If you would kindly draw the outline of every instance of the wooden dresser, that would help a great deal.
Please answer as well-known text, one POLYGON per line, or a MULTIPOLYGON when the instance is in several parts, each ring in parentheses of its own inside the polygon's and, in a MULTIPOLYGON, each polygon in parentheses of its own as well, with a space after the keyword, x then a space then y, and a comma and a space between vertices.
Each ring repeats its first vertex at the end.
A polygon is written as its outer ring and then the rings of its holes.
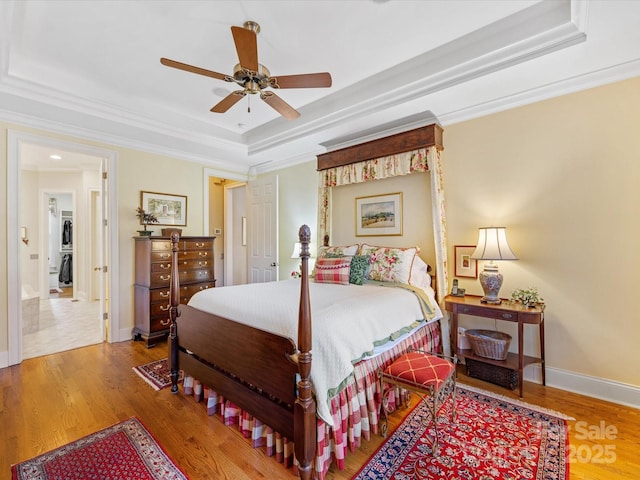
MULTIPOLYGON (((169 331, 169 291, 172 256, 170 237, 155 237, 135 237, 135 326, 133 330, 133 340, 144 340, 149 348, 167 336, 169 331)), ((202 290, 215 287, 214 268, 214 237, 185 237, 180 237, 178 259, 179 257, 180 304, 187 304, 192 295, 202 290)))

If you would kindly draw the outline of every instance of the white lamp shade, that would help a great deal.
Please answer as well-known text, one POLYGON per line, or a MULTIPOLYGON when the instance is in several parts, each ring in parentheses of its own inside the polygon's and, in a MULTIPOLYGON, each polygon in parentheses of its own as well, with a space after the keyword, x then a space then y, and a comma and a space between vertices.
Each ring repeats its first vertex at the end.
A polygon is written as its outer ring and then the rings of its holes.
POLYGON ((295 242, 291 256, 292 259, 296 258, 300 258, 301 250, 301 243, 299 242, 295 242))
POLYGON ((483 227, 479 228, 477 245, 470 258, 480 260, 517 260, 516 256, 508 244, 505 227, 483 227))

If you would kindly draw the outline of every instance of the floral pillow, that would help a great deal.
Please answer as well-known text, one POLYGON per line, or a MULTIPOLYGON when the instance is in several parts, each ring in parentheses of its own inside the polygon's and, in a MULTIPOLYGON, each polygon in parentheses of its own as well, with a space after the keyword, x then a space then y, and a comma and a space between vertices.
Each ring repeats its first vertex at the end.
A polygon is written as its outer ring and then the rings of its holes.
POLYGON ((317 259, 315 279, 317 283, 349 284, 350 265, 351 259, 346 257, 332 258, 325 258, 317 259))
POLYGON ((318 259, 324 257, 328 254, 335 256, 352 256, 356 254, 359 248, 359 244, 353 244, 355 245, 341 246, 323 246, 318 249, 318 259))
POLYGON ((411 274, 411 270, 417 251, 416 247, 407 248, 385 247, 374 246, 363 244, 359 253, 362 255, 371 255, 370 265, 371 265, 367 278, 376 281, 401 283, 408 284, 411 274))

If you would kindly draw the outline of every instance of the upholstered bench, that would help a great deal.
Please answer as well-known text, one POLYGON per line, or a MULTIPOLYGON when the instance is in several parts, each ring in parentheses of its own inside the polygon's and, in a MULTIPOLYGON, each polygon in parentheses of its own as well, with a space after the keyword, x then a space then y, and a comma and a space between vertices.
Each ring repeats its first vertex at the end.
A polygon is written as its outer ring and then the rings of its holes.
MULTIPOLYGON (((455 421, 455 393, 457 357, 453 356, 450 361, 442 356, 416 350, 412 350, 402 355, 380 373, 383 421, 381 423, 381 434, 386 437, 388 426, 389 403, 388 398, 389 392, 396 386, 417 393, 426 404, 429 416, 425 421, 433 421, 435 434, 432 444, 432 453, 437 456, 438 438, 438 412, 448 398, 451 398, 451 421, 455 421)), ((407 398, 407 407, 409 402, 407 398)))

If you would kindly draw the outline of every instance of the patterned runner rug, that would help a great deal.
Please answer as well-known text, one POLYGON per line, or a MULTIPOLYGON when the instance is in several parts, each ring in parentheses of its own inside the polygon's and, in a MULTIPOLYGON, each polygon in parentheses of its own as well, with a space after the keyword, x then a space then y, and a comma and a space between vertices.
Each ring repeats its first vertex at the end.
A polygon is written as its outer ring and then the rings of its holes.
POLYGON ((173 462, 138 419, 134 417, 127 420, 24 462, 12 466, 12 480, 81 480, 92 479, 111 480, 120 479, 143 480, 184 480, 189 478, 173 462))
POLYGON ((474 388, 458 384, 456 392, 456 419, 452 425, 450 413, 451 402, 447 402, 439 412, 439 439, 438 456, 433 458, 431 444, 434 433, 432 422, 423 423, 423 418, 429 418, 424 402, 419 402, 398 427, 386 440, 353 480, 463 479, 489 480, 506 479, 567 480, 569 476, 568 456, 569 452, 567 417, 561 414, 474 388))
MULTIPOLYGON (((171 385, 170 372, 167 358, 155 361, 139 366, 133 367, 133 370, 146 382, 153 388, 156 390, 160 390, 171 385)), ((183 372, 179 371, 179 382, 183 380, 183 372)))

